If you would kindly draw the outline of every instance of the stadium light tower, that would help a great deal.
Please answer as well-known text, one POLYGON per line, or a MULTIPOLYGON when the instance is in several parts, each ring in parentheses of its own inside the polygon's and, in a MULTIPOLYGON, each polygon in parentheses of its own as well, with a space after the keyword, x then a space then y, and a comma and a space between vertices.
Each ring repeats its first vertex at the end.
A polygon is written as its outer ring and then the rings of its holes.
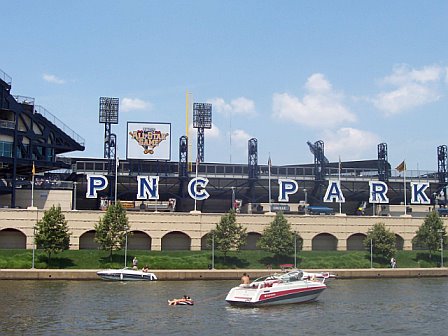
POLYGON ((208 103, 193 103, 193 127, 197 129, 198 138, 197 139, 197 162, 204 162, 204 129, 211 129, 212 125, 212 104, 208 103))
MULTIPOLYGON (((104 143, 104 158, 108 158, 108 176, 112 177, 112 176, 116 177, 116 166, 117 154, 116 150, 117 144, 116 139, 116 135, 111 132, 112 124, 118 124, 119 98, 100 97, 99 116, 99 122, 105 124, 104 143)), ((113 194, 114 191, 112 187, 110 187, 110 200, 114 199, 113 194)), ((108 184, 111 186, 114 184, 110 183, 108 184)), ((115 194, 117 192, 115 189, 115 194)))

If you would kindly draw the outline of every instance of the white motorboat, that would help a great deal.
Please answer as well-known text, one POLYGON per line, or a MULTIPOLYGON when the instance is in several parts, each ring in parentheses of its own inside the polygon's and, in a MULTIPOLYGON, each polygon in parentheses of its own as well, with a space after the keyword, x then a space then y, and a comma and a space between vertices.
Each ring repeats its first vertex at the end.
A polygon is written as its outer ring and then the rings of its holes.
POLYGON ((126 267, 122 269, 111 269, 99 271, 96 274, 105 280, 132 281, 153 281, 158 279, 155 274, 150 272, 146 272, 142 270, 136 270, 126 267))
POLYGON ((247 285, 243 284, 237 287, 232 288, 227 295, 226 300, 229 304, 236 306, 247 306, 252 307, 307 302, 316 300, 321 293, 326 289, 325 278, 305 279, 303 271, 295 270, 286 273, 274 274, 259 278, 247 285))
POLYGON ((127 259, 128 235, 126 230, 125 241, 124 264, 125 267, 121 269, 109 269, 96 272, 98 276, 105 280, 126 281, 152 281, 157 280, 156 274, 149 272, 147 266, 140 270, 136 269, 137 261, 135 263, 133 268, 127 267, 127 259))

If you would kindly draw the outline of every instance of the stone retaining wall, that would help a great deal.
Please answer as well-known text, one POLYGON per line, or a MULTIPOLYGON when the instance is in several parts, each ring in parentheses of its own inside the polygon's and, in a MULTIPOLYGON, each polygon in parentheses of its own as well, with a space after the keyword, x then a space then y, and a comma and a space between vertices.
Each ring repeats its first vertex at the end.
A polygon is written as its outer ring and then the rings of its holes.
MULTIPOLYGON (((390 278, 405 278, 428 277, 448 277, 448 268, 399 268, 397 269, 336 269, 324 270, 336 275, 337 279, 367 279, 390 278)), ((252 279, 275 272, 280 272, 280 270, 265 270, 251 269, 247 270, 241 269, 239 270, 150 270, 157 275, 159 280, 232 280, 239 281, 244 272, 248 273, 252 279)), ((0 269, 0 280, 102 280, 96 275, 97 270, 70 270, 26 269, 0 269)), ((308 270, 311 272, 317 272, 322 270, 308 270)))

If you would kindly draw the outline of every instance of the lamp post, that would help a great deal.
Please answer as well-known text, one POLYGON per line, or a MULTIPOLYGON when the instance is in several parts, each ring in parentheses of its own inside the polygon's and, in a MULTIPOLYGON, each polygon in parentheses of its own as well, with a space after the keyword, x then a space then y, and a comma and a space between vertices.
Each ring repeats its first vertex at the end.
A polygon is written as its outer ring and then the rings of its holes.
POLYGON ((115 169, 115 180, 114 197, 114 204, 117 204, 117 195, 118 177, 118 172, 119 160, 118 156, 116 156, 115 169))
POLYGON ((124 266, 126 269, 127 265, 127 255, 128 239, 128 226, 126 226, 125 231, 125 245, 124 262, 124 266))
POLYGON ((214 264, 215 264, 214 255, 214 233, 212 233, 212 268, 210 269, 214 270, 215 269, 214 264))
POLYGON ((76 204, 77 192, 77 182, 73 182, 74 186, 73 197, 73 210, 76 210, 77 206, 76 204))
POLYGON ((33 242, 32 259, 32 267, 30 268, 34 269, 35 267, 35 230, 36 230, 34 226, 33 233, 33 242))
POLYGON ((294 231, 294 268, 297 268, 297 233, 298 232, 294 231))
POLYGON ((371 268, 373 268, 373 239, 371 239, 370 242, 370 258, 371 268))
POLYGON ((232 200, 231 209, 236 210, 235 207, 235 187, 233 186, 231 187, 232 191, 232 197, 231 202, 232 200))
POLYGON ((444 260, 443 253, 443 236, 444 230, 440 229, 439 228, 438 232, 440 235, 440 240, 441 256, 441 268, 445 267, 444 266, 444 262, 443 258, 444 260))
POLYGON ((307 194, 307 189, 305 188, 303 189, 304 193, 304 200, 305 204, 304 206, 305 216, 307 213, 308 201, 307 197, 308 199, 307 194))

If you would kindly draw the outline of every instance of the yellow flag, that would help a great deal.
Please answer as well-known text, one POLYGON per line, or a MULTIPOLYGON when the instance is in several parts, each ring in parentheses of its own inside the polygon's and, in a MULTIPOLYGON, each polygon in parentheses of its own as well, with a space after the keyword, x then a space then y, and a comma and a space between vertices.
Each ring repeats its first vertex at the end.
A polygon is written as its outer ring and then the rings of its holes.
POLYGON ((398 172, 402 172, 406 170, 406 165, 405 161, 403 161, 395 168, 398 172))
POLYGON ((34 177, 35 173, 35 166, 33 161, 32 170, 32 174, 34 177))

